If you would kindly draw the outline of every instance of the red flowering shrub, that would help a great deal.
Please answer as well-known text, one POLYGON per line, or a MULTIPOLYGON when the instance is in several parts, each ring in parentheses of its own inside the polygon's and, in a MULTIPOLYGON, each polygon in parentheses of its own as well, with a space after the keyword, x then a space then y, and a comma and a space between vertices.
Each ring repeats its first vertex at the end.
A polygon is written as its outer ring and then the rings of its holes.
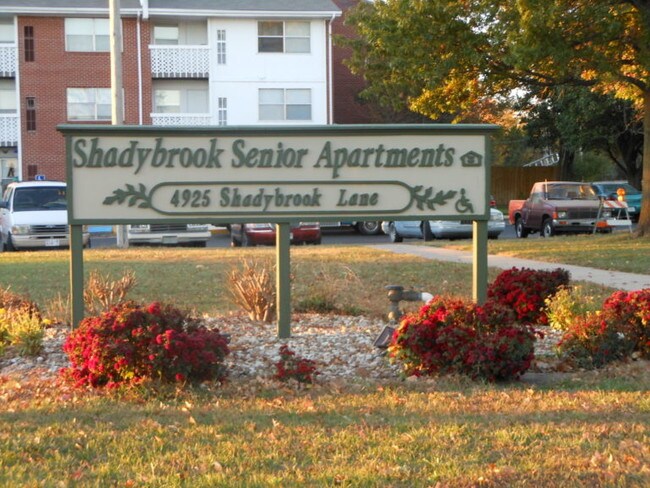
POLYGON ((635 350, 639 351, 642 357, 646 358, 650 358, 650 288, 629 292, 619 291, 614 293, 606 299, 603 305, 603 314, 610 320, 616 323, 622 333, 627 334, 631 340, 635 341, 635 350))
POLYGON ((275 379, 282 381, 286 381, 293 379, 301 383, 313 383, 318 372, 315 361, 303 358, 299 356, 286 345, 282 345, 279 350, 280 356, 280 360, 275 364, 276 370, 275 379))
POLYGON ((559 351, 566 356, 578 367, 590 369, 602 367, 609 362, 626 358, 631 354, 635 346, 635 341, 623 332, 619 323, 601 313, 578 317, 574 320, 562 339, 558 346, 559 351))
POLYGON ((170 382, 180 381, 222 380, 225 376, 224 358, 229 352, 226 338, 216 330, 206 328, 200 320, 191 318, 183 312, 173 307, 155 302, 147 306, 138 305, 132 302, 125 302, 98 316, 88 317, 81 322, 79 327, 69 335, 64 345, 64 349, 72 365, 62 372, 78 385, 113 386, 122 383, 135 383, 148 379, 157 379, 170 382))
POLYGON ((547 324, 548 320, 544 308, 544 300, 548 297, 553 296, 561 286, 567 286, 569 282, 569 271, 559 268, 552 271, 536 270, 525 268, 512 268, 499 274, 493 283, 488 286, 488 299, 509 307, 515 312, 517 320, 526 324, 547 324))
POLYGON ((588 368, 598 368, 612 361, 626 358, 635 351, 639 352, 641 357, 650 358, 650 288, 631 292, 617 291, 605 300, 601 312, 574 319, 568 328, 559 346, 559 350, 575 362, 577 366, 588 368))
POLYGON ((425 375, 457 373, 491 381, 517 378, 529 368, 534 355, 534 333, 529 327, 514 324, 511 312, 497 304, 491 303, 483 307, 458 299, 436 296, 416 314, 407 315, 395 331, 389 349, 391 360, 400 361, 407 375, 425 375))

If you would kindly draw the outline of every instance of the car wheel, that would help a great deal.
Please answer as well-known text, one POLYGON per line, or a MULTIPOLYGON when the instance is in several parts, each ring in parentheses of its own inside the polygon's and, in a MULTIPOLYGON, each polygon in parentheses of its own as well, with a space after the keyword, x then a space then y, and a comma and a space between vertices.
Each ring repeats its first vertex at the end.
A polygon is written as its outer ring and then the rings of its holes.
POLYGON ((402 236, 399 235, 396 230, 395 225, 392 221, 389 227, 389 235, 391 242, 396 243, 402 242, 403 240, 402 236))
POLYGON ((541 234, 542 237, 552 237, 555 233, 555 232, 552 220, 550 218, 546 218, 548 219, 545 219, 542 225, 541 234))
POLYGON ((11 233, 8 233, 7 235, 6 250, 10 252, 14 252, 18 250, 17 249, 13 244, 11 233))
POLYGON ((381 233, 381 223, 378 221, 364 221, 362 222, 358 222, 356 226, 360 234, 367 235, 376 235, 381 233))
POLYGON ((528 229, 526 229, 521 218, 519 216, 516 220, 515 225, 515 233, 517 238, 525 238, 527 237, 529 233, 528 229))
POLYGON ((322 241, 322 239, 320 236, 319 238, 313 241, 312 240, 312 244, 316 245, 320 245, 322 241))
POLYGON ((426 220, 422 222, 422 233, 424 241, 432 241, 434 238, 429 221, 427 220, 426 220))

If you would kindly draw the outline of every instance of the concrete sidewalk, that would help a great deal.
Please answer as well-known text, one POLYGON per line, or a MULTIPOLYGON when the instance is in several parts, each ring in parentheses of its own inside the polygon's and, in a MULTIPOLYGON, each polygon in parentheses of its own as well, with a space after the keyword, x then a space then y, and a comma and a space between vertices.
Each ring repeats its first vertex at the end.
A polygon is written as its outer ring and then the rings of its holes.
MULTIPOLYGON (((488 266, 503 269, 508 269, 513 267, 543 270, 551 270, 560 267, 569 271, 572 281, 586 281, 595 283, 621 290, 632 291, 646 288, 650 288, 650 274, 639 274, 602 270, 579 266, 530 260, 506 256, 488 255, 488 266)), ((367 246, 369 247, 399 254, 410 254, 434 260, 468 264, 472 264, 472 253, 468 251, 463 251, 427 246, 403 244, 382 244, 367 246)))

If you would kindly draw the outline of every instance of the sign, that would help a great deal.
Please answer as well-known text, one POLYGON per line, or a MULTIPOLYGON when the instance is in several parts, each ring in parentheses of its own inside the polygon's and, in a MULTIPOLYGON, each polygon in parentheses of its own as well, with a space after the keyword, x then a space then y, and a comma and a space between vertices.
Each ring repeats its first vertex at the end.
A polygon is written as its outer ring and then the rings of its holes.
POLYGON ((487 279, 487 233, 490 154, 489 134, 498 126, 463 125, 336 126, 278 127, 185 127, 62 125, 57 128, 66 136, 68 219, 70 226, 71 255, 70 266, 73 326, 83 318, 83 255, 82 226, 87 224, 186 223, 276 222, 278 336, 290 336, 290 232, 288 222, 300 220, 367 220, 448 219, 473 221, 474 245, 473 295, 480 303, 485 299, 487 279))
POLYGON ((158 221, 261 222, 286 222, 298 220, 387 220, 432 218, 441 219, 487 220, 489 154, 487 134, 497 126, 425 125, 407 126, 348 126, 257 128, 218 127, 214 128, 101 126, 59 126, 67 139, 68 177, 71 199, 69 220, 71 224, 154 222, 158 221))

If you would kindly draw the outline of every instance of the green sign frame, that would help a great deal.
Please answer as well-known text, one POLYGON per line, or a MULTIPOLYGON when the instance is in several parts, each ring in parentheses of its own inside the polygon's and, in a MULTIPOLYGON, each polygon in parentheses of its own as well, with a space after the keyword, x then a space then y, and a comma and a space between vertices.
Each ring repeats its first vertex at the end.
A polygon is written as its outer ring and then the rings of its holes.
POLYGON ((474 228, 473 297, 480 302, 485 300, 487 281, 487 230, 492 134, 500 128, 495 125, 460 125, 442 124, 386 125, 170 127, 65 124, 57 127, 66 139, 68 195, 68 217, 71 230, 71 273, 73 325, 83 318, 83 259, 80 231, 83 225, 151 223, 194 223, 271 222, 277 224, 278 294, 278 330, 281 337, 289 337, 290 299, 288 282, 289 256, 289 223, 298 221, 381 220, 472 220, 474 228))

